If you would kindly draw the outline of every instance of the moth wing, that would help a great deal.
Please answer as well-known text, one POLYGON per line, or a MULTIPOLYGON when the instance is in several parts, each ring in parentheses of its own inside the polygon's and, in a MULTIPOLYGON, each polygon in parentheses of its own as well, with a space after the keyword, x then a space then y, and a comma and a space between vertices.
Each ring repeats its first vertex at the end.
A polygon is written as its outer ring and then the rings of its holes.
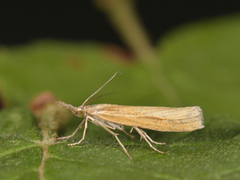
POLYGON ((97 118, 110 122, 122 125, 137 127, 159 131, 172 132, 184 132, 191 131, 203 128, 203 116, 201 108, 197 106, 187 107, 174 108, 170 107, 160 107, 138 106, 125 106, 121 105, 101 104, 86 106, 86 113, 91 116, 97 118))

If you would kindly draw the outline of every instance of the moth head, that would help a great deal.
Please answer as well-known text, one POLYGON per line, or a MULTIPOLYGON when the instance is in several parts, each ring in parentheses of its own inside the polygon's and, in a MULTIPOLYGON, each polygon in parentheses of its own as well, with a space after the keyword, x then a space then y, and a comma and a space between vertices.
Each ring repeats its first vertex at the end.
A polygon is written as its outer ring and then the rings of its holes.
POLYGON ((81 107, 75 107, 69 104, 67 104, 61 101, 58 101, 57 104, 62 107, 66 107, 66 108, 71 110, 73 114, 74 114, 79 117, 84 117, 84 107, 80 106, 81 107))

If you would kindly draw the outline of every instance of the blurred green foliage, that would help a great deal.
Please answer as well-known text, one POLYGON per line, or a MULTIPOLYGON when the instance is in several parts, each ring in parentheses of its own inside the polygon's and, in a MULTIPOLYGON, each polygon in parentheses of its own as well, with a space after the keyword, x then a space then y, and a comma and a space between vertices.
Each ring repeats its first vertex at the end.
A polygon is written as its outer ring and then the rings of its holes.
MULTIPOLYGON (((160 41, 156 49, 167 78, 177 90, 184 106, 199 105, 203 110, 205 117, 205 128, 191 133, 169 133, 146 131, 154 140, 167 143, 166 147, 157 144, 156 148, 169 153, 165 156, 154 152, 144 141, 139 141, 136 133, 137 138, 132 139, 121 133, 119 137, 134 160, 129 160, 113 137, 99 127, 89 125, 86 140, 77 146, 68 147, 66 143, 75 142, 81 138, 82 131, 70 140, 49 146, 49 152, 50 156, 45 165, 44 179, 100 179, 145 179, 149 178, 154 179, 240 179, 240 113, 239 109, 240 95, 240 68, 240 16, 233 16, 193 24, 177 29, 160 41)), ((38 168, 41 162, 42 155, 41 148, 36 142, 41 140, 34 116, 25 108, 32 98, 41 92, 46 90, 52 92, 57 99, 78 106, 118 70, 122 72, 123 76, 119 75, 102 90, 99 95, 112 92, 116 94, 98 99, 93 103, 105 103, 129 105, 162 106, 168 106, 167 100, 157 89, 152 82, 150 74, 144 64, 113 53, 112 48, 103 45, 88 43, 81 44, 43 40, 22 46, 0 48, 0 91, 4 101, 8 105, 8 109, 0 111, 0 179, 36 179, 38 175, 38 168)), ((79 123, 81 119, 73 117, 71 122, 62 128, 60 135, 67 135, 72 133, 79 123)))

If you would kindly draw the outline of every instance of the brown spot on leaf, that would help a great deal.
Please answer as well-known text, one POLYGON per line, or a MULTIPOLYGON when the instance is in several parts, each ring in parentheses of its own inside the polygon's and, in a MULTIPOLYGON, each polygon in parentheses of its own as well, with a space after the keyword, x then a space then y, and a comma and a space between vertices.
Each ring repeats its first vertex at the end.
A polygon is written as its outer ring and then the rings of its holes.
POLYGON ((56 101, 55 97, 52 95, 53 94, 47 91, 45 91, 41 93, 34 98, 32 100, 29 104, 29 107, 33 112, 35 116, 38 116, 39 112, 40 112, 49 104, 55 103, 56 101))
POLYGON ((61 108, 56 102, 56 100, 52 93, 47 91, 44 91, 35 97, 29 104, 29 108, 33 113, 35 116, 37 120, 38 125, 41 130, 43 136, 47 135, 47 133, 49 137, 51 133, 53 134, 54 138, 57 136, 56 133, 60 128, 63 125, 67 123, 71 114, 69 110, 65 108, 61 108), (46 134, 43 132, 47 132, 46 134))
POLYGON ((82 59, 78 57, 71 55, 70 54, 67 58, 66 56, 64 60, 66 65, 71 68, 78 71, 81 70, 83 70, 85 67, 85 61, 82 59))
POLYGON ((7 103, 0 90, 0 110, 7 107, 7 103))
POLYGON ((136 61, 135 60, 134 56, 130 52, 123 48, 119 46, 112 44, 108 44, 103 46, 103 49, 105 53, 108 57, 108 59, 109 59, 126 64, 131 64, 136 61))

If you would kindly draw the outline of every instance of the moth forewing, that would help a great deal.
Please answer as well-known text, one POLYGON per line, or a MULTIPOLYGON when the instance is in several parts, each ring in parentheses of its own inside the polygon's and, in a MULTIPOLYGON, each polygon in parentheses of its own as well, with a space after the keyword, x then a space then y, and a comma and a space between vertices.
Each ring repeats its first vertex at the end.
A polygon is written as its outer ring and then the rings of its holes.
POLYGON ((203 116, 201 108, 197 106, 176 108, 166 107, 160 107, 138 106, 128 106, 105 104, 96 104, 98 105, 85 106, 86 113, 94 117, 110 122, 122 125, 137 127, 154 130, 160 131, 171 132, 184 132, 191 131, 203 128, 203 116))

